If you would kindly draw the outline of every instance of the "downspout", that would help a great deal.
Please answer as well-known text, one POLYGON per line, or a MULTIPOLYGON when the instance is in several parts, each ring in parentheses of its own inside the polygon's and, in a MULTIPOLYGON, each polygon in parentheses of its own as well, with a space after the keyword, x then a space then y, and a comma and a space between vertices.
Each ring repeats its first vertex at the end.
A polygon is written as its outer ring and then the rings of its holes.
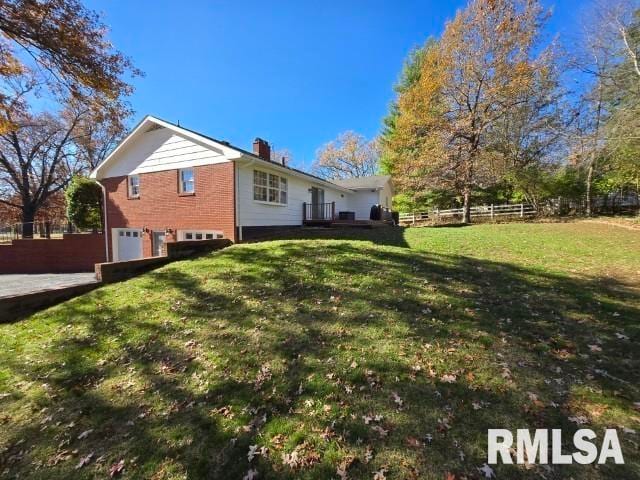
POLYGON ((103 211, 104 225, 105 247, 105 261, 109 263, 109 239, 108 228, 107 205, 107 195, 105 186, 96 179, 96 184, 100 185, 103 195, 103 211))

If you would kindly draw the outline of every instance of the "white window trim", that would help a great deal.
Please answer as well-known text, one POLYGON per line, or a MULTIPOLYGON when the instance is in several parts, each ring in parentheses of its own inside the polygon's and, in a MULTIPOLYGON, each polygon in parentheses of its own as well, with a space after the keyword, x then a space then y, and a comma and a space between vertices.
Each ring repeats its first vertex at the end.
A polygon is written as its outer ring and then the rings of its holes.
POLYGON ((195 169, 191 167, 184 168, 178 169, 178 190, 179 194, 184 195, 194 195, 196 191, 195 186, 195 169), (192 178, 193 190, 191 191, 185 191, 183 188, 182 172, 187 170, 191 170, 192 174, 192 178))
POLYGON ((252 198, 254 203, 272 206, 277 206, 284 207, 288 206, 289 194, 289 178, 279 174, 257 169, 253 169, 252 188, 252 198), (270 176, 274 176, 279 178, 278 197, 280 200, 282 192, 286 192, 287 202, 283 203, 279 201, 275 202, 268 201, 269 195, 269 190, 275 190, 269 184, 270 176), (267 188, 267 200, 255 200, 255 187, 267 188), (255 183, 255 172, 257 171, 267 175, 267 185, 259 185, 255 183), (283 178, 287 184, 286 190, 281 187, 283 178))
POLYGON ((140 198, 140 175, 138 174, 132 174, 127 176, 127 194, 128 198, 134 199, 136 198, 140 198), (138 179, 138 193, 134 196, 132 193, 131 179, 135 177, 139 178, 138 179))
POLYGON ((277 207, 287 207, 288 205, 288 203, 286 204, 271 202, 266 201, 254 200, 254 203, 268 206, 277 207))
POLYGON ((196 241, 195 238, 190 239, 186 239, 186 234, 191 233, 195 237, 195 234, 202 234, 203 236, 202 240, 206 240, 205 236, 208 234, 214 234, 214 239, 219 238, 223 238, 223 232, 218 230, 210 230, 190 229, 185 230, 178 230, 177 233, 178 237, 178 241, 196 241))

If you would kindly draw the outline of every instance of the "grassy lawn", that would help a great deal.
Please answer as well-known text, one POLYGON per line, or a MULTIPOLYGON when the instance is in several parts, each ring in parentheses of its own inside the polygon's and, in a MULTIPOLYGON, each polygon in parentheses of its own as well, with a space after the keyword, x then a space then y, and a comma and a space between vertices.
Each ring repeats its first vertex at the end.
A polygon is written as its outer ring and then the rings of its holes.
POLYGON ((179 262, 126 282, 108 286, 14 324, 0 326, 0 477, 49 479, 109 477, 157 479, 202 478, 274 478, 336 478, 439 479, 484 478, 478 469, 486 462, 487 428, 563 428, 567 447, 576 428, 593 428, 602 440, 603 428, 617 428, 627 464, 591 466, 495 466, 497 479, 541 478, 622 479, 640 478, 640 348, 640 232, 596 223, 484 225, 460 228, 394 229, 350 232, 335 240, 322 230, 305 234, 308 238, 234 246, 211 255, 179 262))

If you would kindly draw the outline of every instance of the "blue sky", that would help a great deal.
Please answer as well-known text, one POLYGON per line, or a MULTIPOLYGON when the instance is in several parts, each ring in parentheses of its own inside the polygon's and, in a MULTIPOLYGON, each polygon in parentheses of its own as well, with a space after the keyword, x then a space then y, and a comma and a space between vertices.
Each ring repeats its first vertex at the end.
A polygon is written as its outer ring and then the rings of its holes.
MULTIPOLYGON (((256 135, 266 139, 276 148, 288 148, 293 154, 295 164, 309 168, 317 148, 346 130, 354 130, 368 137, 376 136, 393 95, 392 87, 397 78, 406 54, 430 35, 440 35, 445 23, 466 1, 346 1, 158 1, 152 2, 89 0, 85 4, 101 13, 111 29, 110 37, 115 46, 129 56, 146 75, 135 80, 136 91, 131 100, 138 120, 146 114, 152 114, 249 149, 256 135)), ((548 35, 558 33, 565 39, 575 34, 578 22, 577 17, 585 2, 577 0, 543 0, 545 5, 555 10, 548 27, 548 35)))

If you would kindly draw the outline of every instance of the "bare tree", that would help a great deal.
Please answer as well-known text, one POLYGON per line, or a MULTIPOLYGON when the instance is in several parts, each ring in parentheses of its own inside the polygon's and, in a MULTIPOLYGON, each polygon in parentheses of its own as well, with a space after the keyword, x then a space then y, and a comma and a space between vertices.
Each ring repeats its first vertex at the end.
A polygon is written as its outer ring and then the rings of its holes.
MULTIPOLYGON (((637 0, 627 1, 612 0, 605 2, 601 0, 594 4, 583 24, 583 32, 578 52, 574 60, 576 67, 591 78, 582 93, 580 108, 581 114, 576 126, 573 144, 574 160, 585 168, 586 212, 589 217, 592 213, 594 178, 607 167, 607 153, 606 149, 608 141, 604 127, 610 119, 611 113, 608 107, 611 103, 612 97, 620 97, 620 91, 638 87, 640 83, 640 70, 638 66, 638 57, 640 50, 640 36, 631 30, 640 5, 637 0), (626 62, 630 67, 622 69, 629 74, 620 75, 621 68, 626 62)), ((637 111, 627 105, 619 117, 625 118, 624 111, 637 111)), ((626 123, 627 130, 635 120, 632 119, 626 123)), ((615 126, 610 125, 610 130, 616 132, 615 126)))
POLYGON ((380 149, 377 140, 369 141, 363 136, 352 131, 348 131, 338 135, 337 139, 328 143, 318 150, 315 161, 312 166, 312 172, 320 177, 330 179, 341 179, 374 175, 378 172, 380 153, 380 149))
POLYGON ((282 164, 286 165, 290 165, 293 161, 293 154, 289 149, 285 148, 281 148, 277 149, 272 149, 270 153, 270 160, 273 162, 282 164))
MULTIPOLYGON (((16 111, 4 110, 2 117, 6 125, 12 126, 8 130, 0 133, 0 203, 19 210, 24 224, 23 235, 27 237, 32 236, 33 222, 39 209, 46 205, 49 200, 67 186, 73 176, 87 170, 88 166, 77 147, 81 132, 78 126, 90 116, 90 108, 82 109, 76 106, 66 109, 56 115, 49 113, 30 113, 20 109, 16 111)), ((24 83, 16 85, 16 96, 25 95, 35 84, 30 80, 24 83)))
POLYGON ((640 81, 640 37, 637 31, 637 25, 640 20, 640 0, 598 0, 592 12, 593 20, 590 25, 595 28, 588 33, 608 42, 611 49, 616 51, 619 61, 628 61, 636 81, 640 81))
POLYGON ((78 119, 74 141, 78 160, 90 170, 98 166, 126 135, 127 131, 126 121, 130 116, 132 112, 126 103, 116 103, 106 109, 94 104, 90 104, 74 101, 67 105, 67 115, 78 119))

